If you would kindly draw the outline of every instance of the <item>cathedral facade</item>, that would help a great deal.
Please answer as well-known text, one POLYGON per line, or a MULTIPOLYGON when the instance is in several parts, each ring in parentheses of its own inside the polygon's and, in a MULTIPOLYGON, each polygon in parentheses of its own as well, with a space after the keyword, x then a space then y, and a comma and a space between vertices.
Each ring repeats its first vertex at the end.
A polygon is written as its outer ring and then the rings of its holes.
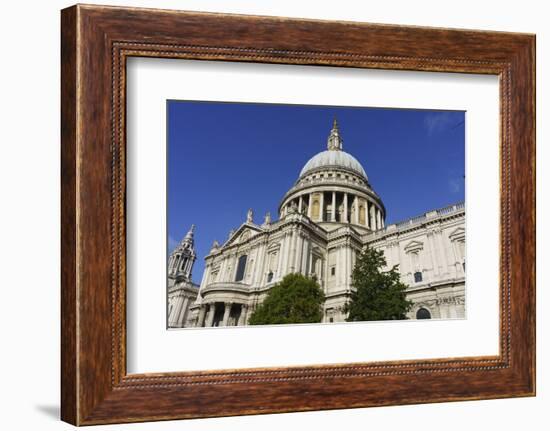
POLYGON ((248 211, 246 219, 221 245, 216 240, 205 260, 205 267, 200 286, 192 285, 191 272, 195 257, 192 229, 170 256, 168 267, 168 327, 242 326, 276 283, 289 273, 297 273, 316 278, 326 297, 322 322, 343 322, 347 318, 344 309, 352 291, 351 276, 357 254, 366 246, 384 251, 388 269, 398 264, 402 281, 408 286, 407 296, 414 304, 408 315, 409 319, 444 318, 463 318, 465 313, 465 208, 463 203, 433 210, 396 224, 385 225, 386 211, 381 198, 374 190, 361 164, 351 155, 343 150, 343 142, 335 120, 327 142, 327 149, 317 154, 306 163, 294 185, 280 201, 278 220, 272 220, 268 212, 260 224, 254 221, 252 209, 248 211))

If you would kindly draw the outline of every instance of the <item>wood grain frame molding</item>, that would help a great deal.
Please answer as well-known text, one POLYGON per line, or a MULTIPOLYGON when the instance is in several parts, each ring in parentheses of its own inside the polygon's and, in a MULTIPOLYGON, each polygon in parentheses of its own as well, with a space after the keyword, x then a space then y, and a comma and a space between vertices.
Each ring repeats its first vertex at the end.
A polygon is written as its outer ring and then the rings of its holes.
POLYGON ((63 421, 80 425, 360 407, 535 395, 535 35, 474 31, 187 12, 79 5, 62 10, 61 40, 62 218, 62 345, 61 414, 63 421), (131 56, 304 65, 319 65, 379 69, 454 72, 498 75, 500 79, 501 216, 500 227, 500 355, 492 357, 471 357, 276 368, 146 374, 126 374, 126 234, 125 230, 126 156, 126 60, 131 56))

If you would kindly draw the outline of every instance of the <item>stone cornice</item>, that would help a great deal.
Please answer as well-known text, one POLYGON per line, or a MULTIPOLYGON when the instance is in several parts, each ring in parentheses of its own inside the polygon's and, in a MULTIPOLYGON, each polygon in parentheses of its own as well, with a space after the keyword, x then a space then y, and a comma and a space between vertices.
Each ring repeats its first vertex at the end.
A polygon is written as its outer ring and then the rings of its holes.
POLYGON ((214 282, 209 284, 202 288, 200 292, 203 297, 208 293, 215 292, 221 292, 219 291, 227 292, 231 292, 250 293, 250 285, 244 283, 234 282, 214 282))
POLYGON ((435 290, 445 287, 450 287, 464 285, 465 283, 465 277, 461 275, 461 277, 439 280, 420 285, 420 286, 413 285, 408 287, 406 291, 408 293, 435 290))
POLYGON ((188 292, 194 294, 194 295, 198 294, 199 289, 199 285, 194 283, 185 282, 183 283, 178 283, 169 288, 168 291, 169 293, 173 293, 180 290, 188 292))

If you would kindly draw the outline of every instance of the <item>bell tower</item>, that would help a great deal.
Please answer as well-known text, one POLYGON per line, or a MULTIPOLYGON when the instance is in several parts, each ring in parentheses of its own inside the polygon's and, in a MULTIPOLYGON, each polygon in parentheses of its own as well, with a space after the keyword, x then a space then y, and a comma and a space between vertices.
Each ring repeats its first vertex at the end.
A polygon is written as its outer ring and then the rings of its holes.
POLYGON ((191 282, 192 280, 192 269, 197 256, 194 247, 194 233, 195 227, 193 224, 190 229, 180 243, 170 255, 168 263, 168 276, 179 281, 183 280, 191 282))

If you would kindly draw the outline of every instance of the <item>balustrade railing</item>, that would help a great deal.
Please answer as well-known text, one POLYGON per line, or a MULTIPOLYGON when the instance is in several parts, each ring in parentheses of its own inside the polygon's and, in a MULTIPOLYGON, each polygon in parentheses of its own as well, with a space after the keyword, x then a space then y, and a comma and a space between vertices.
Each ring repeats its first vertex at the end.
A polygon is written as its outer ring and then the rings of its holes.
POLYGON ((455 213, 462 212, 465 208, 464 201, 459 203, 455 204, 419 215, 403 221, 388 225, 383 229, 367 234, 371 238, 377 238, 386 234, 387 232, 396 230, 402 230, 407 228, 424 222, 433 220, 439 217, 449 215, 455 213), (431 215, 435 212, 435 217, 431 215))

